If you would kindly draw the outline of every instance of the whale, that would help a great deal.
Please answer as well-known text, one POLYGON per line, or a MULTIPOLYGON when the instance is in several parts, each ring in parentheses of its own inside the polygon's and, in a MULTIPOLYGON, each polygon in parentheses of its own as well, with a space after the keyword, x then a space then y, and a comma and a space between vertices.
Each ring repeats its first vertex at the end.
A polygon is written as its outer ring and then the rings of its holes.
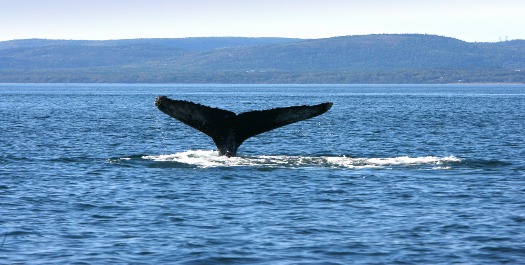
POLYGON ((333 102, 327 102, 315 105, 307 105, 283 107, 264 110, 257 110, 245 112, 239 114, 226 110, 203 105, 185 100, 174 100, 164 96, 158 96, 155 100, 155 105, 159 110, 173 118, 211 137, 217 148, 220 156, 235 157, 239 148, 244 141, 251 137, 294 123, 315 117, 328 111, 332 106, 333 102))

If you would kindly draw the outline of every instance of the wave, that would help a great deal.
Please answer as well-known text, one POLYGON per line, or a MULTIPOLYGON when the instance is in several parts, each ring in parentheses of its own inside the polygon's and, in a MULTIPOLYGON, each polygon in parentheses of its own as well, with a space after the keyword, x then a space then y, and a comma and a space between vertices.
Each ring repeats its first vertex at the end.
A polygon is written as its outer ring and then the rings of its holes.
POLYGON ((381 158, 355 158, 343 156, 319 156, 315 157, 305 156, 242 156, 229 158, 224 156, 219 156, 217 151, 199 150, 193 150, 173 154, 150 156, 149 155, 131 158, 123 158, 119 160, 131 160, 138 159, 158 163, 170 163, 175 167, 196 167, 200 168, 221 167, 252 167, 275 168, 324 168, 347 169, 376 168, 410 167, 419 166, 430 167, 433 169, 447 169, 452 164, 459 163, 463 161, 455 156, 441 157, 433 156, 415 157, 401 156, 403 157, 381 158))

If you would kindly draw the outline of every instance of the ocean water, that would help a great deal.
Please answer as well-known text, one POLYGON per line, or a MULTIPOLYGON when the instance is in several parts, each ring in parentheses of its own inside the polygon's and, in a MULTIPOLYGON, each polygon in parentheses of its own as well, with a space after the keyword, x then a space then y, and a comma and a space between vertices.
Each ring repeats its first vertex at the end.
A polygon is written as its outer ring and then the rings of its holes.
POLYGON ((0 264, 398 264, 525 264, 525 85, 169 85, 75 84, 0 84, 0 264), (249 139, 239 148, 239 158, 219 157, 210 138, 158 111, 153 103, 157 95, 192 101, 237 112, 331 101, 334 105, 330 111, 318 117, 274 130, 249 139))

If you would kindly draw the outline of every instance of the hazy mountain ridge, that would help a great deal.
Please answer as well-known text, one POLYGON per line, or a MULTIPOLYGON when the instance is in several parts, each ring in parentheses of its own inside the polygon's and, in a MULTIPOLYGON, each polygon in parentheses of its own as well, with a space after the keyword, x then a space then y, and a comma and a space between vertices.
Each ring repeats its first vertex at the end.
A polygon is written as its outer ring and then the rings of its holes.
POLYGON ((31 48, 49 46, 122 46, 145 45, 159 46, 176 48, 184 50, 203 50, 228 47, 246 46, 250 46, 268 44, 275 44, 299 41, 303 39, 283 38, 276 38, 266 37, 256 38, 234 37, 196 37, 192 38, 152 38, 132 39, 110 40, 61 40, 39 39, 25 39, 0 42, 0 50, 15 48, 31 48))
POLYGON ((421 82, 434 83, 465 81, 472 82, 525 82, 524 70, 525 66, 525 40, 520 40, 492 43, 471 43, 452 38, 432 35, 410 34, 380 34, 376 35, 347 36, 322 39, 252 38, 220 38, 147 39, 96 41, 40 40, 17 40, 0 43, 0 82, 132 82, 229 83, 381 83, 417 83, 421 82))

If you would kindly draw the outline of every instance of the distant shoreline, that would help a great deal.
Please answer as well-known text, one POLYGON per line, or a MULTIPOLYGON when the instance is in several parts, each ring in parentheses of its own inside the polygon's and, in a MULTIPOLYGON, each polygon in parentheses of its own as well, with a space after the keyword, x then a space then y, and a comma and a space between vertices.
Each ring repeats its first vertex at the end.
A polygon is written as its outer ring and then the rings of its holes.
POLYGON ((61 83, 51 82, 26 82, 28 83, 20 82, 0 82, 0 85, 36 85, 40 84, 45 85, 110 85, 174 85, 189 85, 189 86, 193 85, 197 86, 206 85, 247 85, 254 86, 258 85, 263 86, 274 86, 299 85, 303 85, 307 86, 312 85, 325 85, 329 86, 332 85, 336 86, 343 85, 356 86, 360 85, 367 86, 377 85, 394 86, 407 85, 411 86, 420 85, 488 85, 525 85, 525 83, 515 83, 507 82, 509 83, 497 82, 491 83, 487 82, 457 83, 387 83, 120 83, 71 83, 65 82, 61 83))
POLYGON ((132 83, 165 84, 169 83, 200 84, 291 84, 405 84, 500 83, 521 84, 525 82, 525 39, 492 43, 471 43, 448 37, 420 34, 375 34, 373 35, 347 36, 319 39, 253 38, 227 37, 168 39, 144 39, 101 41, 78 41, 34 39, 0 42, 0 82, 7 83, 132 83))

